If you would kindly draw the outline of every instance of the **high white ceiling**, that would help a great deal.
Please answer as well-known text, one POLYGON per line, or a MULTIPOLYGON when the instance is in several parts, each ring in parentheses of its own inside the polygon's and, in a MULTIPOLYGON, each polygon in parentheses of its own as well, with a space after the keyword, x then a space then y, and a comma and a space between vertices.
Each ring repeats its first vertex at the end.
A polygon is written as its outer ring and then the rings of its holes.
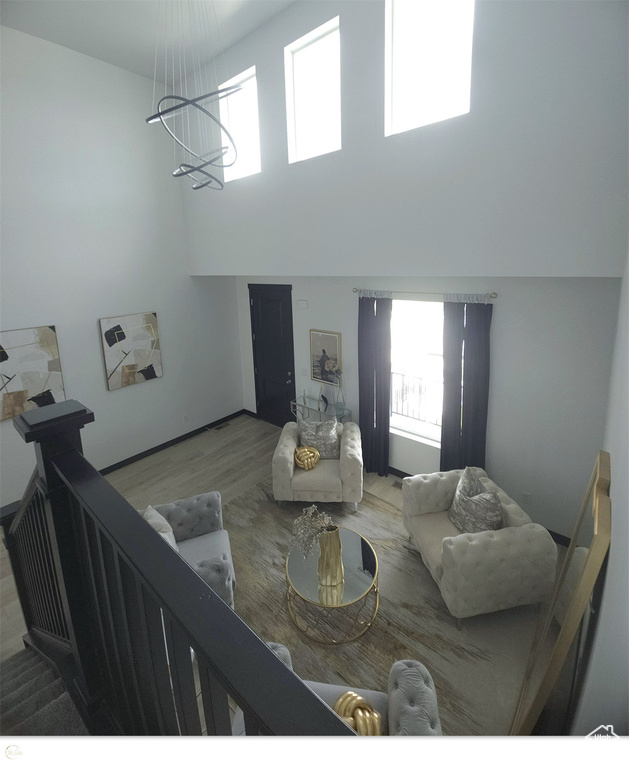
MULTIPOLYGON (((149 78, 153 77, 159 10, 167 1, 171 6, 178 0, 0 0, 0 23, 6 26, 86 54, 149 78)), ((209 22, 206 27, 208 36, 207 53, 209 59, 237 42, 292 4, 296 0, 207 0, 209 22)))

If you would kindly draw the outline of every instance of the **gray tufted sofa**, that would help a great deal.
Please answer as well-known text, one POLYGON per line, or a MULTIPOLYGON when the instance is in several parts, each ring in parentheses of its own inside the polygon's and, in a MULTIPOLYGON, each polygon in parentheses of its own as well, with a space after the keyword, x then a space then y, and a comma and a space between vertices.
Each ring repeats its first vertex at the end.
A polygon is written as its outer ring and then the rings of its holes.
POLYGON ((363 495, 363 465, 361 435, 359 426, 352 422, 337 425, 340 442, 340 459, 320 459, 313 469, 307 471, 295 466, 295 450, 299 444, 299 430, 296 422, 289 422, 283 428, 272 461, 273 491, 275 500, 318 502, 348 502, 353 504, 355 510, 363 495))
POLYGON ((540 603, 550 598, 554 587, 557 559, 557 546, 546 529, 532 522, 529 516, 479 468, 472 468, 486 490, 498 493, 502 506, 502 526, 499 530, 474 533, 461 533, 447 517, 462 470, 417 475, 404 478, 402 508, 404 525, 436 583, 451 614, 458 619, 497 611, 521 605, 540 603))
MULTIPOLYGON (((399 736, 404 735, 434 736, 442 735, 435 685, 430 674, 424 665, 414 660, 401 660, 394 663, 391 668, 388 680, 388 693, 362 689, 344 685, 334 685, 304 680, 308 687, 332 709, 341 695, 348 690, 352 690, 363 697, 380 713, 383 735, 399 736)), ((269 642, 268 645, 289 668, 293 669, 289 650, 282 644, 269 642)), ((234 735, 245 735, 244 718, 242 711, 236 710, 232 731, 234 735)))
MULTIPOLYGON (((223 528, 221 496, 219 492, 214 491, 152 507, 166 522, 171 529, 174 540, 169 542, 219 596, 232 608, 234 607, 235 576, 228 533, 223 528)), ((167 531, 156 529, 169 541, 167 531)))

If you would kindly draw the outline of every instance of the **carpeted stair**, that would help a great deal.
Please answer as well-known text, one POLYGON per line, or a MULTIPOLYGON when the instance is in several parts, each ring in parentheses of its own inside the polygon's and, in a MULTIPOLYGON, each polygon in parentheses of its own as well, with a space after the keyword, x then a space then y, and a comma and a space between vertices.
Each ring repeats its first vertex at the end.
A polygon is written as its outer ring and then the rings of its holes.
POLYGON ((62 680, 46 661, 30 648, 25 648, 3 663, 0 668, 0 735, 33 735, 64 736, 89 734, 70 697, 62 680))

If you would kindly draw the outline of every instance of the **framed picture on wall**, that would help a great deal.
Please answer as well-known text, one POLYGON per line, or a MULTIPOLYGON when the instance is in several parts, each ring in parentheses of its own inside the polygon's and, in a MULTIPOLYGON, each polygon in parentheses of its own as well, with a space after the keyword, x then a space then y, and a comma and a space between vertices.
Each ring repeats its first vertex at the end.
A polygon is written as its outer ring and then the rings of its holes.
POLYGON ((341 354, 341 333, 310 329, 310 338, 311 376, 312 380, 339 386, 339 380, 335 373, 342 371, 341 354))
POLYGON ((105 364, 107 388, 113 390, 154 379, 162 376, 162 363, 157 314, 152 312, 106 318, 100 320, 101 341, 105 364))
POLYGON ((23 412, 66 400, 57 338, 56 327, 51 325, 0 332, 0 390, 1 420, 11 419, 23 412))

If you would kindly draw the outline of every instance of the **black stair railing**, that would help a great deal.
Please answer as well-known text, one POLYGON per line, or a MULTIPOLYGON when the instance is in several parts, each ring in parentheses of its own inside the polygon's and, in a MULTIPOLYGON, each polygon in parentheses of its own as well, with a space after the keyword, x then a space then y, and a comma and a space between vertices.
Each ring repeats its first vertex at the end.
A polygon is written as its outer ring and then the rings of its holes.
POLYGON ((230 735, 234 706, 242 708, 247 735, 353 735, 353 731, 277 658, 269 648, 161 537, 154 532, 128 503, 82 455, 80 428, 94 420, 93 413, 76 401, 67 401, 24 413, 13 421, 24 439, 36 445, 37 469, 14 519, 2 523, 28 632, 24 639, 57 666, 91 733, 129 735, 230 735))

